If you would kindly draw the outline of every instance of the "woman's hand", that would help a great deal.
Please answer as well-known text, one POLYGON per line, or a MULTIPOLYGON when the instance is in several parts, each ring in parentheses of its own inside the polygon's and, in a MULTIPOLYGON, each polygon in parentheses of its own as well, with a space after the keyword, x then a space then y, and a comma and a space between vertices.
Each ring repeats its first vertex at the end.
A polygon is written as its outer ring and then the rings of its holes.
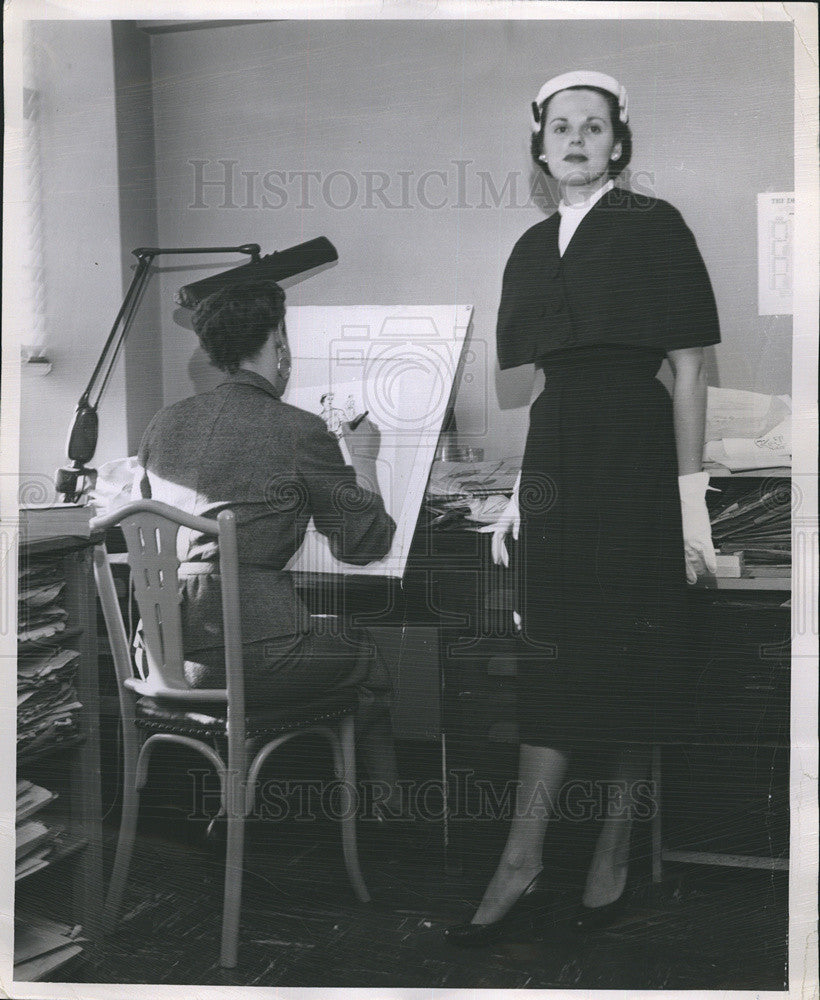
POLYGON ((509 556, 505 540, 508 533, 512 532, 513 537, 516 541, 519 535, 520 525, 519 493, 521 477, 520 472, 517 478, 512 495, 496 522, 478 530, 482 532, 492 531, 491 552, 494 563, 505 567, 509 566, 509 556))
MULTIPOLYGON (((491 550, 493 562, 506 568, 509 564, 509 556, 506 544, 506 535, 511 532, 514 540, 518 540, 521 520, 520 516, 519 497, 521 474, 519 471, 511 497, 495 524, 488 525, 477 530, 484 533, 492 531, 491 550)), ((515 629, 520 632, 522 628, 522 617, 518 610, 514 609, 512 613, 515 629)))
POLYGON ((681 503, 682 521, 687 580, 691 584, 696 584, 698 577, 706 573, 716 575, 716 557, 712 539, 710 518, 705 499, 709 478, 708 473, 700 472, 681 476, 678 480, 681 503))
POLYGON ((509 566, 509 557, 505 540, 508 533, 512 532, 513 538, 518 539, 520 527, 520 513, 517 495, 513 495, 495 525, 492 536, 491 549, 493 561, 497 564, 505 567, 509 566))
POLYGON ((378 427, 365 416, 353 428, 350 421, 341 423, 342 435, 350 455, 352 465, 355 471, 358 486, 380 495, 375 459, 379 454, 381 436, 378 427))
POLYGON ((342 435, 349 452, 354 459, 358 457, 366 459, 375 460, 379 454, 381 436, 378 427, 365 416, 356 425, 354 429, 349 421, 341 424, 342 435))

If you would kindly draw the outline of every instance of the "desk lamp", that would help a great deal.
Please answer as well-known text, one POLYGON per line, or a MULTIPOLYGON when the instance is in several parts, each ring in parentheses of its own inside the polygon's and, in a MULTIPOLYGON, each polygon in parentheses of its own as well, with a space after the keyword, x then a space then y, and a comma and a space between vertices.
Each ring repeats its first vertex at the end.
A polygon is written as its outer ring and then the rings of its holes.
POLYGON ((269 255, 260 256, 260 245, 251 243, 232 247, 154 248, 142 247, 131 251, 138 260, 134 275, 88 384, 78 402, 68 437, 67 456, 72 466, 58 469, 56 475, 56 492, 67 503, 77 503, 88 489, 92 488, 96 479, 96 470, 86 467, 95 454, 98 437, 98 407, 120 350, 132 324, 154 260, 157 256, 172 254, 242 253, 250 256, 250 262, 182 287, 175 295, 176 303, 191 310, 204 298, 226 285, 261 280, 280 281, 338 260, 338 253, 326 237, 320 237, 269 255))

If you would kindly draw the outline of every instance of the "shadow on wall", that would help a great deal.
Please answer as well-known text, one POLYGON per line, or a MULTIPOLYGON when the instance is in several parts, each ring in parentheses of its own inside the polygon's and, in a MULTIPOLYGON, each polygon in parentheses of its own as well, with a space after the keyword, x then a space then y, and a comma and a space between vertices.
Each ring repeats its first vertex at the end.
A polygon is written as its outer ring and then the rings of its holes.
POLYGON ((194 395, 210 391, 226 379, 225 373, 213 366, 210 362, 206 353, 201 347, 196 347, 189 361, 187 371, 194 388, 194 395))
POLYGON ((192 324, 192 311, 183 307, 177 307, 173 312, 172 317, 174 322, 190 340, 193 347, 187 366, 187 373, 193 387, 194 394, 200 394, 212 390, 225 379, 225 373, 213 366, 206 353, 198 343, 192 324))

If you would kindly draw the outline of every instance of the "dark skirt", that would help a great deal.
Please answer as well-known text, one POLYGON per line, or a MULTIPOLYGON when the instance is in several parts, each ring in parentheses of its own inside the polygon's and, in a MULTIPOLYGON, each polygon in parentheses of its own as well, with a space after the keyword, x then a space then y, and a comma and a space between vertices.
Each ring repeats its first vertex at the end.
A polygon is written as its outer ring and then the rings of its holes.
POLYGON ((663 357, 654 351, 605 346, 558 352, 545 359, 546 388, 532 406, 520 490, 522 528, 518 550, 519 604, 523 619, 522 646, 519 660, 518 715, 521 742, 567 750, 593 743, 650 741, 662 736, 669 699, 680 698, 680 677, 685 668, 688 631, 685 573, 671 399, 655 376, 663 357))
MULTIPOLYGON (((384 711, 390 706, 392 691, 389 675, 370 636, 363 629, 329 627, 325 619, 309 632, 243 644, 243 667, 246 704, 249 710, 298 706, 347 689, 356 689, 361 713, 384 711)), ((187 651, 183 670, 191 688, 220 688, 225 686, 224 648, 219 647, 187 651)))
MULTIPOLYGON (((388 670, 367 630, 354 626, 344 616, 304 615, 309 629, 284 635, 273 630, 281 621, 272 622, 271 634, 266 635, 265 624, 257 614, 262 601, 248 600, 249 587, 265 587, 267 574, 261 569, 245 575, 240 566, 240 607, 242 615, 243 669, 246 704, 251 709, 304 704, 345 689, 356 689, 362 712, 384 710, 389 706, 392 690, 388 670)), ((226 684, 220 576, 214 569, 184 563, 180 568, 180 598, 184 651, 184 675, 192 688, 223 688, 226 684)), ((281 572, 270 573, 271 587, 282 593, 281 572)))

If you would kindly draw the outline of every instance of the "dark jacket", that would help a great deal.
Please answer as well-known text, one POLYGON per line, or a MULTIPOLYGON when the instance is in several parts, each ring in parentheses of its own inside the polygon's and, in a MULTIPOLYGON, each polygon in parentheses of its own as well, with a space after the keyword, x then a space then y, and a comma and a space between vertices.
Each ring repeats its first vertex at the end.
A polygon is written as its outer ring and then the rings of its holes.
MULTIPOLYGON (((339 445, 320 417, 280 401, 267 379, 243 369, 210 391, 185 399, 158 412, 145 432, 139 450, 139 463, 146 472, 141 481, 141 493, 199 516, 214 517, 226 507, 236 512, 243 639, 247 643, 308 630, 309 613, 297 596, 290 573, 283 569, 302 543, 309 520, 328 538, 334 557, 359 566, 385 556, 392 542, 396 524, 385 510, 381 497, 357 486, 353 468, 345 464, 339 445)), ((222 629, 218 578, 194 573, 188 582, 183 612, 186 651, 212 646, 222 629)), ((180 528, 177 553, 183 562, 210 564, 215 558, 215 542, 180 528)), ((182 576, 198 567, 182 566, 182 576)))
POLYGON ((708 275, 693 235, 676 209, 668 203, 614 188, 598 201, 580 223, 562 257, 558 249, 559 212, 530 228, 516 243, 505 268, 497 327, 497 347, 500 368, 506 369, 537 360, 551 352, 578 346, 613 344, 651 348, 662 351, 715 344, 720 341, 717 308, 708 275))

